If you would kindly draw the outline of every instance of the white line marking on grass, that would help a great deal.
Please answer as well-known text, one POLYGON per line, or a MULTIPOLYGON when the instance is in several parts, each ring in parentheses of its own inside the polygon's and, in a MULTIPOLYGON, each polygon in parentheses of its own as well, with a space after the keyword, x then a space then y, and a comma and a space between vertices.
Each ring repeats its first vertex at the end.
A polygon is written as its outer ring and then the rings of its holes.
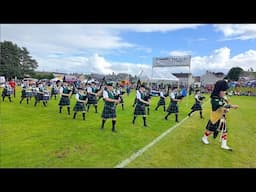
MULTIPOLYGON (((128 158, 124 160, 120 163, 113 168, 122 168, 124 167, 134 160, 139 156, 141 155, 147 150, 154 145, 169 133, 179 126, 180 125, 189 118, 188 116, 186 117, 181 121, 170 128, 155 139, 150 143, 138 151, 134 153, 128 158)), ((192 113, 191 116, 194 114, 196 113, 192 113)), ((203 105, 208 102, 208 101, 203 104, 203 105)))
POLYGON ((155 139, 150 143, 138 151, 134 153, 128 158, 123 161, 117 165, 116 164, 115 168, 122 168, 126 166, 128 164, 134 160, 143 153, 158 142, 160 140, 176 128, 186 120, 189 118, 187 117, 183 119, 183 120, 176 124, 172 127, 170 128, 155 139))

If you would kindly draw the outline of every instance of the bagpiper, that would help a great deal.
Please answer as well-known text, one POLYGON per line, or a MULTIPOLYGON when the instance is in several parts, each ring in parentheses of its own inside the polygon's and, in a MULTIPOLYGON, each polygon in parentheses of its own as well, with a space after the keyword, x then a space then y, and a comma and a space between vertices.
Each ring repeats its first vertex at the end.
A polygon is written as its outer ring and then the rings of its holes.
POLYGON ((147 127, 146 118, 146 104, 150 105, 148 104, 151 104, 145 100, 145 86, 146 85, 142 84, 139 89, 138 91, 137 89, 136 96, 136 103, 134 113, 134 117, 132 123, 134 126, 136 118, 138 115, 142 115, 143 117, 144 127, 147 127))
POLYGON ((3 103, 6 96, 7 98, 8 96, 9 102, 12 102, 11 97, 12 93, 13 95, 13 90, 11 86, 10 87, 9 83, 6 83, 4 88, 2 92, 2 97, 3 103))
POLYGON ((169 106, 167 110, 168 114, 165 116, 165 120, 168 120, 168 116, 172 113, 175 113, 175 122, 179 122, 178 119, 178 115, 179 111, 177 103, 180 101, 182 101, 182 97, 178 94, 177 89, 177 88, 175 85, 172 89, 172 91, 170 95, 170 102, 169 106))
POLYGON ((116 121, 116 105, 121 101, 117 99, 116 100, 113 91, 113 84, 111 83, 107 83, 107 89, 105 89, 103 90, 103 94, 104 106, 102 114, 102 121, 101 130, 104 130, 104 126, 107 119, 111 118, 112 120, 112 132, 116 132, 116 127, 115 129, 116 121))
POLYGON ((73 109, 74 111, 73 119, 76 119, 77 112, 81 111, 82 113, 83 120, 85 120, 85 113, 86 115, 85 108, 85 103, 88 101, 87 96, 84 91, 82 87, 78 87, 78 93, 76 93, 76 103, 73 109))
POLYGON ((87 112, 89 112, 90 106, 91 104, 94 105, 95 109, 95 113, 97 113, 97 90, 95 86, 96 85, 94 81, 90 83, 88 83, 89 85, 89 87, 87 87, 88 100, 87 105, 87 112))
POLYGON ((202 112, 202 103, 205 98, 204 96, 201 96, 200 90, 196 90, 195 92, 195 96, 194 99, 195 97, 195 102, 193 106, 191 108, 191 112, 188 113, 189 118, 190 117, 192 113, 196 111, 200 111, 200 118, 203 119, 202 112))
POLYGON ((226 92, 229 87, 228 88, 228 83, 224 80, 220 80, 218 81, 217 81, 211 94, 211 102, 212 110, 210 115, 210 119, 207 124, 206 126, 206 130, 203 137, 202 138, 202 142, 205 144, 209 144, 208 137, 212 134, 210 133, 215 132, 215 133, 214 137, 218 137, 216 136, 216 132, 222 131, 221 138, 221 148, 227 150, 232 151, 232 147, 231 149, 227 144, 227 136, 226 119, 224 114, 231 108, 237 109, 238 105, 227 104, 224 97, 226 92))
POLYGON ((158 102, 156 109, 155 107, 156 112, 160 106, 163 106, 164 112, 166 111, 166 105, 165 107, 166 103, 165 102, 166 98, 164 94, 164 93, 163 89, 160 89, 160 98, 158 102))
POLYGON ((59 113, 62 113, 62 108, 63 106, 67 106, 68 115, 70 115, 70 97, 72 93, 72 90, 68 87, 68 83, 65 81, 63 81, 63 85, 60 89, 60 92, 61 98, 59 102, 59 113))

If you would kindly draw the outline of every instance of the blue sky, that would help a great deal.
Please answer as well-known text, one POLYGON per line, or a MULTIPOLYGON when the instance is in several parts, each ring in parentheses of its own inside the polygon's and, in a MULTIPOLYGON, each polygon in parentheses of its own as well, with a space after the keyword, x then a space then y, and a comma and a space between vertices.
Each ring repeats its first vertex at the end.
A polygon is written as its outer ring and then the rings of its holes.
MULTIPOLYGON (((21 47, 23 46, 28 49, 32 57, 38 61, 39 66, 38 70, 49 71, 90 73, 92 72, 108 74, 113 72, 117 73, 122 72, 128 72, 134 75, 138 74, 140 70, 148 71, 151 69, 153 57, 164 57, 174 55, 191 55, 191 71, 193 75, 202 75, 207 70, 227 73, 230 68, 238 66, 246 70, 253 68, 256 72, 256 24, 1 24, 1 41, 7 40, 12 41, 21 47)), ((174 72, 188 72, 188 68, 168 68, 174 72)))

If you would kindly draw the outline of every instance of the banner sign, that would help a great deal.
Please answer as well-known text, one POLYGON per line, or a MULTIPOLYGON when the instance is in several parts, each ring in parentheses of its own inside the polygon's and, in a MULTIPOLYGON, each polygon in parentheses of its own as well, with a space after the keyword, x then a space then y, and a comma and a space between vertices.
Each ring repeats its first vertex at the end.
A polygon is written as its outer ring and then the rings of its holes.
POLYGON ((189 66, 190 68, 191 59, 191 55, 188 55, 184 56, 177 56, 163 57, 159 57, 153 58, 153 67, 165 67, 182 66, 189 66))

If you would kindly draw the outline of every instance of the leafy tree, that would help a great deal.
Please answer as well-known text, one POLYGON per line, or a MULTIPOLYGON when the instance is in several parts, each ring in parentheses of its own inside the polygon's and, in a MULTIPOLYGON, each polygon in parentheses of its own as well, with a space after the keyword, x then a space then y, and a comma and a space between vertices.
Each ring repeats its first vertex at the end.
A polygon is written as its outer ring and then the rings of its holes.
POLYGON ((28 50, 24 47, 20 48, 15 44, 10 41, 3 41, 5 42, 0 42, 0 75, 2 75, 9 79, 16 77, 19 78, 23 78, 26 74, 30 75, 34 74, 34 70, 38 67, 37 61, 30 56, 28 50))
POLYGON ((234 81, 238 81, 238 80, 240 76, 243 71, 243 69, 239 67, 234 67, 230 69, 227 75, 227 78, 234 81))

